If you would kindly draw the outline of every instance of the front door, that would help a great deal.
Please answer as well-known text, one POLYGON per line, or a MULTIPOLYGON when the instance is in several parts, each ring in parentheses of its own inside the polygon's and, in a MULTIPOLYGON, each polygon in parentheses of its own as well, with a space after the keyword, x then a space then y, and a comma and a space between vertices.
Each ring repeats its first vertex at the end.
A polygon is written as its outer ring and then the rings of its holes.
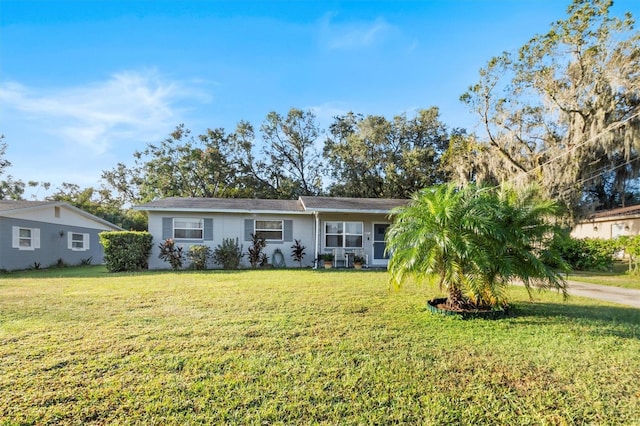
POLYGON ((386 251, 386 246, 385 237, 389 224, 375 223, 373 225, 373 256, 372 265, 379 266, 386 266, 388 262, 389 257, 386 251))

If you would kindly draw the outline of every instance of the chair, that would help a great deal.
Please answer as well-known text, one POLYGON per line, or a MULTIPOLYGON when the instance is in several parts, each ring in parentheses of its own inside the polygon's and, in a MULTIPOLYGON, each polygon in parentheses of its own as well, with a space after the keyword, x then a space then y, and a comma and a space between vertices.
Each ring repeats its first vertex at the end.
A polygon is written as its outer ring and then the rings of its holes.
POLYGON ((338 267, 340 262, 343 267, 347 267, 348 263, 347 255, 344 249, 345 248, 335 248, 334 250, 333 248, 334 262, 334 267, 338 267))

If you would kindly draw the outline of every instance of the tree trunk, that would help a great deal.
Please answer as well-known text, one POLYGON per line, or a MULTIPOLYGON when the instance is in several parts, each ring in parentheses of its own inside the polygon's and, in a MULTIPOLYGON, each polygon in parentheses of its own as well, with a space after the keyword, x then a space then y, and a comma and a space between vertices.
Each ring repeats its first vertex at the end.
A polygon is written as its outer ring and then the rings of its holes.
POLYGON ((447 303, 447 307, 454 309, 460 309, 464 308, 465 304, 465 299, 460 288, 456 286, 451 286, 449 289, 449 293, 447 303))

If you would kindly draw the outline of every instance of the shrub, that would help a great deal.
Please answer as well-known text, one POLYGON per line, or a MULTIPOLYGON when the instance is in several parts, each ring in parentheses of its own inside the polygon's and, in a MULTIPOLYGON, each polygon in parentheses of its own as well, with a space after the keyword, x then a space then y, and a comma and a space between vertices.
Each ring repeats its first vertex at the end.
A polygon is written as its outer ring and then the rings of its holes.
POLYGON ((299 263, 299 266, 302 267, 302 261, 306 253, 305 252, 306 247, 305 246, 301 244, 301 240, 296 239, 295 238, 294 243, 291 247, 292 250, 291 255, 292 256, 294 261, 299 263))
POLYGON ((593 239, 577 239, 565 234, 561 237, 554 240, 554 247, 573 270, 598 270, 602 271, 611 269, 613 265, 615 253, 621 248, 620 243, 615 240, 593 239))
POLYGON ((107 231, 99 233, 100 242, 104 248, 104 261, 108 272, 135 271, 148 268, 148 259, 150 255, 152 246, 152 236, 149 232, 125 231, 107 231))
POLYGON ((215 263, 222 265, 223 269, 238 269, 242 257, 244 256, 242 252, 242 245, 239 245, 237 237, 235 240, 229 238, 225 238, 220 245, 215 248, 212 258, 215 263))
POLYGON ((176 246, 175 242, 172 238, 168 238, 162 243, 158 246, 160 250, 158 257, 163 260, 169 262, 173 271, 181 268, 184 260, 184 256, 182 252, 183 248, 180 246, 176 246))
POLYGON ((248 255, 249 261, 251 265, 254 270, 258 265, 263 266, 267 264, 267 259, 266 255, 261 251, 266 247, 266 243, 265 239, 257 234, 251 233, 252 243, 248 250, 248 255))
POLYGON ((637 275, 640 274, 640 235, 635 236, 626 236, 620 237, 619 242, 621 247, 624 248, 626 254, 629 258, 629 273, 637 275))
POLYGON ((207 264, 209 260, 212 256, 212 251, 208 246, 204 245, 192 245, 188 250, 186 255, 190 262, 190 266, 194 269, 199 270, 203 270, 207 268, 207 264))

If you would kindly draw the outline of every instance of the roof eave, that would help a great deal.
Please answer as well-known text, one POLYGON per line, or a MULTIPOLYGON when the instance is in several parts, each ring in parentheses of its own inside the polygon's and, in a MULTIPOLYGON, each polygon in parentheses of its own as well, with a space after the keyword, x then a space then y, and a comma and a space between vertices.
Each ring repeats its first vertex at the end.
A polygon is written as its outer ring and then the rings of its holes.
POLYGON ((623 214, 606 216, 602 216, 586 218, 583 222, 587 222, 604 221, 609 221, 623 219, 625 220, 630 219, 636 219, 640 218, 640 214, 638 213, 634 213, 636 214, 629 214, 627 215, 623 214))
POLYGON ((320 208, 313 209, 313 211, 320 213, 329 213, 352 214, 389 214, 393 211, 384 209, 342 209, 320 208))
POLYGON ((278 214, 301 215, 308 215, 311 213, 307 211, 277 210, 263 210, 241 209, 222 209, 200 208, 169 207, 154 207, 134 206, 133 209, 135 210, 153 212, 178 212, 201 213, 222 213, 245 214, 278 214))
POLYGON ((60 201, 53 201, 49 203, 44 203, 36 205, 24 207, 17 207, 12 209, 0 210, 0 216, 4 213, 8 214, 12 214, 16 213, 33 211, 35 210, 39 210, 45 207, 58 206, 66 206, 70 204, 60 201))

